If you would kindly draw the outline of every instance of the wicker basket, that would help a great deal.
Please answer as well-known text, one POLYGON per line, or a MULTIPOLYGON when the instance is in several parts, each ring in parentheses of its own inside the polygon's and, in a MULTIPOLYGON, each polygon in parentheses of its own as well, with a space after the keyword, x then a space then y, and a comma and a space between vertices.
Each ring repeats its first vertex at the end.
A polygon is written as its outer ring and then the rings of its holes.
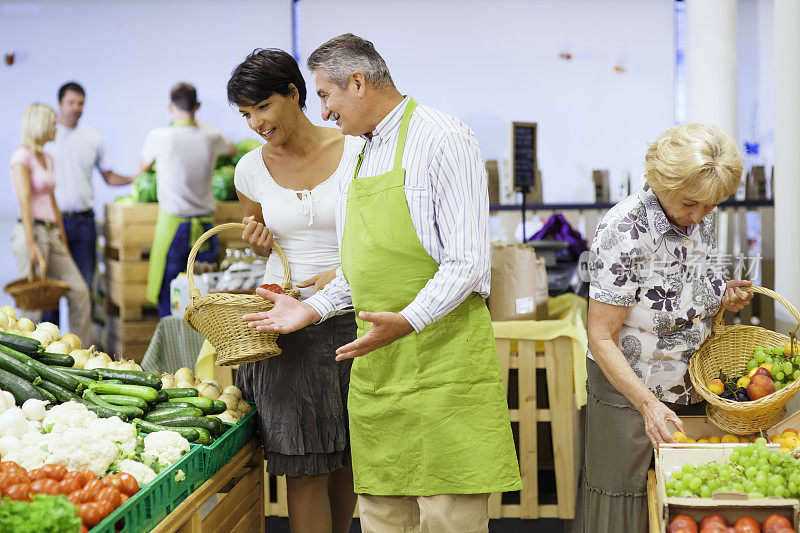
MULTIPOLYGON (((257 331, 249 327, 242 319, 243 314, 268 311, 274 307, 273 303, 259 296, 227 293, 216 293, 202 296, 194 283, 193 267, 196 256, 202 244, 210 237, 222 231, 233 229, 243 230, 245 226, 240 223, 226 223, 215 227, 204 233, 195 243, 190 253, 187 263, 187 272, 190 302, 185 311, 185 320, 191 327, 199 332, 213 345, 217 352, 216 366, 224 366, 252 362, 279 355, 281 351, 276 342, 278 334, 257 331)), ((296 289, 291 289, 289 263, 280 247, 274 240, 272 249, 280 257, 284 270, 284 280, 282 287, 290 297, 299 298, 300 292, 296 289)))
MULTIPOLYGON (((724 308, 720 308, 712 327, 712 334, 689 361, 689 374, 693 385, 699 393, 708 403, 706 410, 709 419, 720 428, 733 434, 744 435, 767 429, 781 420, 785 412, 785 405, 800 389, 800 379, 794 381, 780 390, 758 400, 743 402, 724 399, 711 392, 706 386, 707 381, 719 377, 720 371, 731 377, 746 372, 746 365, 752 358, 755 346, 783 346, 789 341, 789 337, 757 326, 741 325, 727 326, 723 324, 724 308)), ((788 309, 796 320, 800 323, 800 314, 792 304, 773 291, 762 287, 742 287, 743 291, 761 294, 777 300, 788 309)))
POLYGON ((59 280, 46 277, 46 264, 40 256, 38 263, 41 275, 40 279, 35 277, 35 266, 31 261, 29 277, 13 281, 5 286, 4 290, 14 298, 16 309, 33 311, 58 309, 60 298, 70 290, 70 286, 59 280))

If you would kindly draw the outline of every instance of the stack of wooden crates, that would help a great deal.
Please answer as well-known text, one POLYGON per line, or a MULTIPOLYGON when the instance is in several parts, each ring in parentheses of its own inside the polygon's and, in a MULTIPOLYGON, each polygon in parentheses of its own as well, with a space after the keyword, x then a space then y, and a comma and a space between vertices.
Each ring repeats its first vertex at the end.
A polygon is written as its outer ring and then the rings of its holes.
MULTIPOLYGON (((105 320, 103 346, 109 354, 119 353, 137 361, 141 360, 150 342, 159 319, 157 309, 145 299, 149 264, 149 255, 158 215, 158 204, 132 204, 110 203, 105 206, 105 241, 104 256, 106 277, 105 320)), ((242 212, 239 202, 217 202, 217 208, 214 216, 216 225, 228 222, 241 222, 242 212)), ((241 244, 241 231, 230 230, 218 234, 222 253, 229 243, 241 244)))

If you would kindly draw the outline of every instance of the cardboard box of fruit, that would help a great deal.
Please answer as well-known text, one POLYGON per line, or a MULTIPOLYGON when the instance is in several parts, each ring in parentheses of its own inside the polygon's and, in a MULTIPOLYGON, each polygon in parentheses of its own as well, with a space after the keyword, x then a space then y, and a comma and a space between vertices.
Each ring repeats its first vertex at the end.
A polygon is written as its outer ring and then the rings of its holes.
MULTIPOLYGON (((669 527, 674 518, 680 515, 686 515, 698 523, 705 517, 715 514, 721 514, 732 526, 741 518, 747 516, 751 517, 761 524, 771 515, 776 514, 787 518, 796 531, 798 527, 798 513, 800 513, 800 503, 797 499, 772 497, 749 499, 747 494, 736 492, 715 492, 711 497, 683 496, 667 496, 667 480, 679 471, 683 474, 680 481, 685 483, 689 476, 700 478, 700 472, 695 470, 696 465, 729 462, 734 452, 741 453, 748 445, 731 443, 714 445, 680 444, 662 445, 656 452, 655 461, 656 491, 657 503, 661 513, 659 517, 662 531, 669 532, 669 527)), ((779 449, 778 444, 769 444, 765 447, 775 451, 779 449)), ((704 479, 700 481, 705 487, 710 483, 704 479)), ((671 531, 682 531, 676 527, 671 531)))
POLYGON ((677 441, 681 444, 696 444, 700 445, 715 444, 720 444, 747 443, 752 442, 761 435, 756 434, 740 435, 734 435, 726 432, 711 422, 707 416, 683 416, 679 417, 683 424, 684 428, 684 432, 680 432, 671 422, 667 421, 667 426, 670 432, 677 441))

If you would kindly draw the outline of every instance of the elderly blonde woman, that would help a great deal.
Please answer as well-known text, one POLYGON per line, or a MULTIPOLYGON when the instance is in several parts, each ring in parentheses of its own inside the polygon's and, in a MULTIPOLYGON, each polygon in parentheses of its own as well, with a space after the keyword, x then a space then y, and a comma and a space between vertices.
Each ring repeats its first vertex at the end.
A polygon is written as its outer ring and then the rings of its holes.
POLYGON ((700 397, 693 391, 688 374, 688 360, 709 335, 712 321, 721 305, 736 312, 747 305, 752 296, 740 289, 751 282, 725 279, 724 265, 716 249, 716 206, 737 190, 742 173, 742 158, 733 139, 718 128, 696 124, 686 124, 669 128, 649 147, 645 159, 645 186, 612 208, 598 226, 592 247, 588 334, 587 385, 586 468, 583 495, 584 531, 595 533, 646 532, 647 524, 646 474, 658 443, 674 442, 667 425, 668 420, 683 429, 677 414, 700 411, 700 397))
MULTIPOLYGON (((61 280, 72 287, 68 294, 70 332, 77 334, 85 346, 93 343, 94 339, 91 317, 91 305, 88 287, 69 252, 61 216, 54 197, 55 178, 53 172, 53 157, 43 151, 43 144, 54 140, 56 128, 56 115, 54 110, 44 104, 32 104, 24 112, 21 124, 22 134, 22 143, 12 154, 10 162, 10 173, 20 207, 20 219, 12 231, 11 244, 21 276, 28 276, 31 264, 43 260, 46 265, 48 277, 61 280)), ((27 312, 26 316, 37 322, 41 317, 41 312, 27 312)))

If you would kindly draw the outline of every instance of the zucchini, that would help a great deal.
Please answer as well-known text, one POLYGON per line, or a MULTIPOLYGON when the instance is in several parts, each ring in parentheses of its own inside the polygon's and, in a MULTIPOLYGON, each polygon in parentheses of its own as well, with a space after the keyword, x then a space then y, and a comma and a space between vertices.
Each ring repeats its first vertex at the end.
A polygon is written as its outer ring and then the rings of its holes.
POLYGON ((58 369, 62 372, 74 376, 80 376, 96 381, 100 381, 100 376, 95 370, 74 368, 65 368, 67 367, 58 369))
POLYGON ((53 395, 59 403, 64 403, 70 401, 76 401, 81 402, 83 399, 74 392, 59 385, 43 379, 38 385, 43 389, 53 395))
POLYGON ((104 408, 111 410, 116 410, 124 414, 122 418, 126 419, 133 418, 140 418, 143 414, 143 410, 137 407, 131 406, 116 406, 104 401, 95 393, 92 390, 88 389, 83 392, 83 399, 104 408))
POLYGON ((133 422, 135 426, 143 432, 150 433, 160 431, 175 431, 191 442, 193 442, 200 438, 198 431, 194 428, 188 427, 184 428, 172 427, 168 427, 151 423, 141 419, 134 419, 133 422))
POLYGON ((187 402, 176 401, 174 402, 170 402, 156 403, 153 407, 151 411, 152 412, 165 410, 177 408, 196 407, 192 404, 187 402))
POLYGON ((213 436, 218 436, 224 432, 224 428, 221 421, 204 416, 177 416, 170 419, 161 421, 161 425, 169 427, 199 427, 207 429, 213 436))
POLYGON ((38 355, 34 354, 32 357, 46 365, 71 368, 75 363, 74 359, 72 356, 65 354, 53 354, 45 352, 38 355))
POLYGON ((151 387, 138 385, 110 383, 106 381, 99 381, 89 386, 91 390, 98 394, 115 394, 138 397, 150 403, 154 402, 158 397, 158 391, 151 387))
POLYGON ((48 399, 36 388, 35 384, 37 384, 36 380, 32 383, 6 370, 0 369, 0 388, 9 392, 14 396, 16 405, 22 405, 25 400, 32 398, 40 400, 48 399))
POLYGON ((213 440, 212 436, 208 430, 204 428, 197 427, 192 429, 196 430, 200 434, 199 438, 193 442, 200 444, 206 445, 210 444, 213 440))
POLYGON ((198 397, 186 397, 182 398, 178 398, 175 400, 170 399, 169 402, 177 401, 183 403, 189 403, 201 409, 204 415, 211 414, 212 409, 214 406, 213 400, 208 398, 198 397))
POLYGON ((38 340, 27 337, 6 332, 0 332, 0 345, 8 347, 23 354, 30 355, 40 353, 45 349, 38 340))
POLYGON ((9 356, 27 365, 37 372, 39 376, 43 379, 59 385, 73 391, 77 390, 80 383, 71 376, 59 371, 40 362, 26 355, 4 345, 0 344, 0 352, 9 356))
POLYGON ((213 406, 211 411, 207 414, 214 415, 220 414, 227 410, 227 406, 224 401, 218 400, 212 400, 213 406))
POLYGON ((178 398, 199 397, 199 391, 194 388, 168 388, 163 390, 170 400, 178 398))
POLYGON ((117 406, 131 406, 136 407, 144 411, 148 409, 148 405, 146 401, 140 398, 131 396, 121 395, 113 395, 109 394, 107 395, 99 395, 99 398, 108 403, 117 406))
POLYGON ((169 399, 169 397, 165 391, 165 389, 161 389, 160 391, 159 389, 158 396, 156 402, 157 403, 167 402, 169 399))
POLYGON ((59 403, 55 396, 49 392, 37 385, 36 387, 39 392, 45 397, 44 399, 50 402, 46 407, 49 408, 59 403))
POLYGON ((77 401, 84 404, 88 409, 96 413, 99 417, 104 418, 109 418, 114 416, 118 417, 122 419, 126 416, 124 413, 116 409, 111 409, 83 399, 79 398, 77 401))
POLYGON ((164 409, 148 413, 144 418, 146 421, 158 424, 179 416, 202 416, 202 412, 199 408, 193 407, 182 407, 172 410, 164 409))
POLYGON ((28 365, 0 351, 0 368, 21 377, 30 382, 34 381, 38 375, 36 371, 28 365))
POLYGON ((86 388, 90 385, 96 382, 96 381, 86 377, 78 375, 72 375, 71 377, 80 383, 85 388, 86 388))
POLYGON ((117 379, 126 384, 138 385, 151 387, 158 391, 163 386, 160 378, 154 374, 146 372, 133 370, 121 370, 113 369, 99 368, 95 369, 102 379, 117 379))

